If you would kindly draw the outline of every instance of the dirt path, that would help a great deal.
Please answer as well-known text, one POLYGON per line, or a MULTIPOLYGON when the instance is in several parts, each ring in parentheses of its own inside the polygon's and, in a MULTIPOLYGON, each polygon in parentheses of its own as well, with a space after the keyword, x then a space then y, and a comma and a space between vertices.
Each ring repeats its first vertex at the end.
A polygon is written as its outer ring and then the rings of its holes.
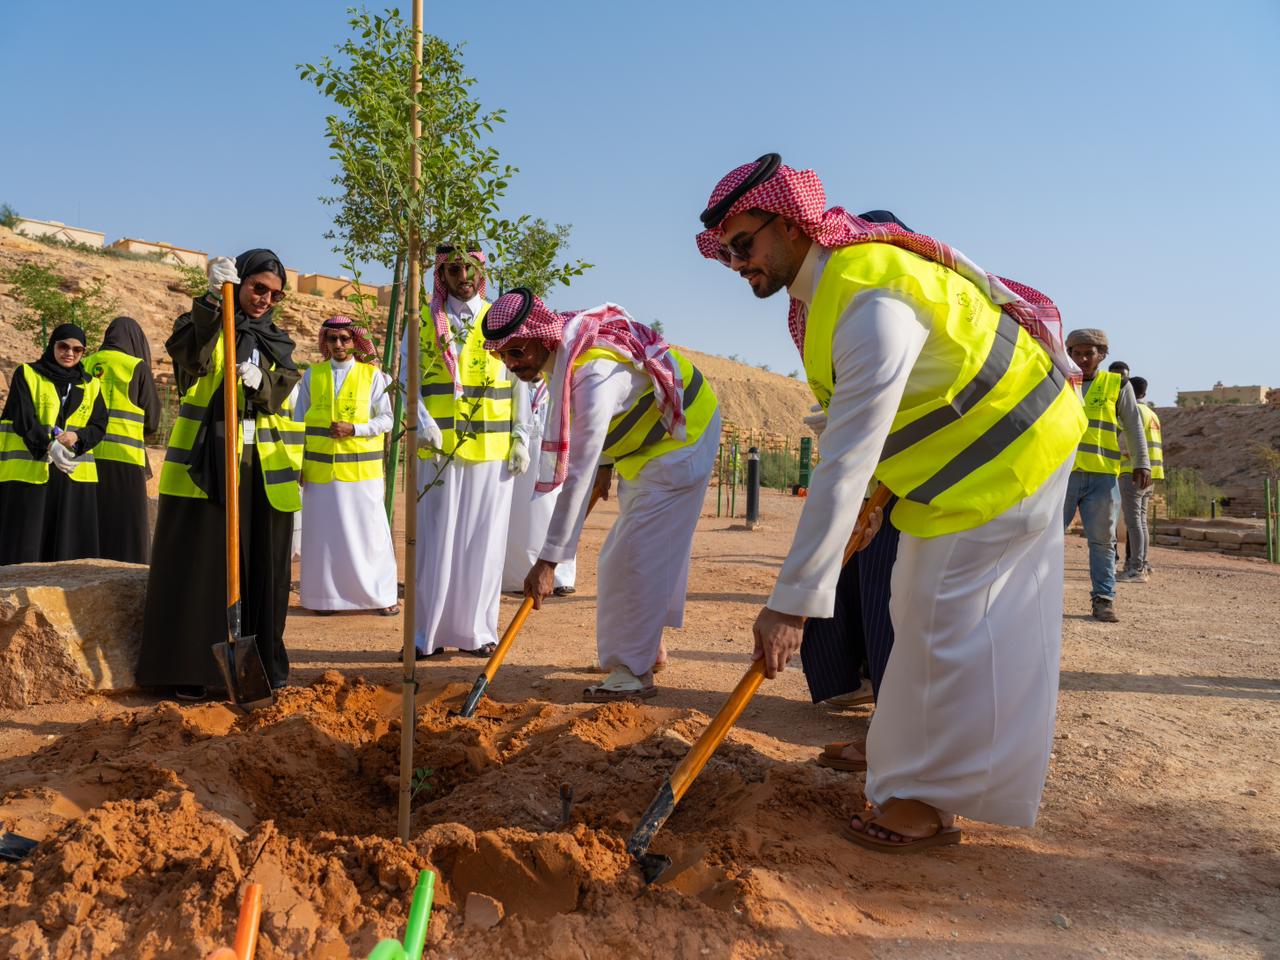
POLYGON ((433 779, 415 812, 415 840, 407 851, 393 842, 397 696, 377 686, 398 680, 399 621, 370 616, 291 616, 288 637, 300 683, 269 713, 240 722, 218 706, 180 709, 135 696, 51 706, 3 716, 0 819, 6 829, 52 833, 22 867, 0 866, 0 950, 13 956, 192 957, 232 929, 237 885, 245 876, 267 884, 269 911, 258 956, 364 956, 377 937, 400 928, 414 869, 432 864, 443 878, 431 935, 431 955, 507 957, 1280 957, 1280 649, 1280 571, 1261 562, 1156 549, 1152 583, 1120 586, 1118 626, 1089 620, 1084 544, 1069 537, 1067 610, 1056 748, 1040 821, 1022 832, 968 823, 963 846, 911 858, 876 857, 848 846, 837 830, 860 799, 861 777, 826 771, 810 762, 817 744, 863 733, 870 713, 813 706, 797 670, 767 684, 654 845, 687 867, 673 884, 642 895, 621 843, 662 778, 744 670, 750 623, 788 546, 799 502, 766 494, 762 531, 714 517, 714 495, 696 537, 686 629, 668 633, 672 662, 654 706, 593 708, 575 703, 593 653, 595 554, 616 511, 610 502, 589 521, 576 593, 534 615, 493 687, 486 721, 465 723, 444 716, 482 664, 456 653, 423 665, 418 752, 433 779), (490 931, 466 927, 460 907, 472 890, 502 899, 508 918, 490 931), (557 787, 575 786, 574 822, 557 827, 557 787))

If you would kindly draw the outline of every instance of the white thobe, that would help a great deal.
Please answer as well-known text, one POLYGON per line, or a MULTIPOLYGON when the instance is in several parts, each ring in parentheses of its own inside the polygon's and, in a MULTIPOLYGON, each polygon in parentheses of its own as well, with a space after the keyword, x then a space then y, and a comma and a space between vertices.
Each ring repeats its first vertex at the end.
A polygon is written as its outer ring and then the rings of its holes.
MULTIPOLYGON (((693 535, 718 451, 720 422, 718 411, 696 443, 650 460, 634 480, 618 479, 619 516, 602 547, 598 564, 597 637, 598 660, 606 670, 622 665, 638 676, 651 670, 659 651, 664 627, 682 627, 693 535)), ((573 371, 570 405, 572 430, 566 475, 539 558, 558 563, 574 558, 611 418, 630 408, 652 381, 634 368, 608 359, 595 359, 573 371)), ((548 420, 556 423, 562 398, 552 397, 548 420)), ((554 362, 563 362, 562 351, 555 351, 554 362)))
MULTIPOLYGON (((503 591, 522 591, 524 582, 544 543, 560 488, 547 492, 536 491, 537 470, 532 468, 514 478, 506 555, 502 584, 503 591)), ((519 414, 528 425, 529 452, 536 463, 546 422, 549 405, 545 387, 521 383, 516 384, 519 414)), ((554 574, 554 586, 573 588, 576 582, 576 557, 557 564, 554 574)))
MULTIPOLYGON (((929 539, 902 534, 891 582, 891 617, 896 635, 867 740, 866 797, 877 805, 893 797, 918 799, 941 810, 975 819, 1021 826, 1033 824, 1047 771, 1056 704, 1063 593, 1060 507, 1071 465, 1071 457, 1033 495, 976 529, 929 539)), ((931 331, 930 319, 889 289, 859 293, 838 319, 833 347, 835 386, 819 448, 821 453, 790 551, 767 606, 781 613, 831 617, 842 552, 910 375, 926 385, 936 378, 940 392, 955 373, 922 352, 931 331)), ((815 243, 788 292, 810 304, 829 255, 815 243)))
MULTIPOLYGON (((415 646, 420 654, 447 647, 470 651, 497 642, 501 584, 513 479, 505 460, 474 462, 455 458, 442 466, 431 460, 417 460, 417 488, 422 495, 418 502, 416 531, 417 553, 415 646)), ((454 334, 449 350, 456 356, 484 302, 479 296, 465 303, 449 297, 445 308, 454 334)), ((416 382, 411 390, 419 397, 419 438, 429 418, 416 382)), ((512 433, 523 437, 525 428, 517 419, 512 433)), ((402 383, 408 344, 407 338, 402 347, 402 383)), ((428 315, 423 322, 433 323, 428 315)))
MULTIPOLYGON (((384 478, 375 479, 303 484, 300 592, 301 607, 313 610, 361 610, 389 608, 397 603, 397 571, 392 537, 385 510, 384 478)), ((390 378, 382 371, 375 372, 367 422, 353 424, 356 437, 379 436, 391 431, 393 419, 389 391, 390 378)), ((299 422, 304 419, 311 403, 311 380, 316 368, 306 370, 297 390, 293 415, 299 422)), ((332 361, 333 379, 332 395, 336 397, 356 361, 349 359, 343 362, 332 361)))

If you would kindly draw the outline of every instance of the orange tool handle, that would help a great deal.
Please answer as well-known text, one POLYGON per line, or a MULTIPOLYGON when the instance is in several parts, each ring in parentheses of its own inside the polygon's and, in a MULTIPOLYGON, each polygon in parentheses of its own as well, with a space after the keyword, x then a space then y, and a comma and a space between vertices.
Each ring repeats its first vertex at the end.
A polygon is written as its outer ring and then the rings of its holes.
POLYGON ((262 885, 257 883, 252 883, 247 887, 241 907, 234 946, 236 960, 253 960, 256 949, 262 905, 262 885))
POLYGON ((674 800, 677 804, 723 740, 759 687, 764 678, 764 659, 754 662, 737 685, 726 702, 669 778, 674 800))
POLYGON ((528 616, 533 609, 533 597, 525 597, 507 629, 504 633, 483 672, 488 681, 492 680, 528 616))
POLYGON ((892 497, 892 492, 883 484, 879 484, 871 496, 861 509, 843 555, 842 566, 847 564, 854 554, 864 549, 871 543, 873 536, 867 533, 866 526, 869 515, 874 510, 884 508, 892 497))
POLYGON ((222 286, 222 330, 224 357, 223 383, 226 480, 225 486, 226 530, 227 605, 232 608, 240 599, 238 465, 238 430, 234 284, 227 282, 222 286))

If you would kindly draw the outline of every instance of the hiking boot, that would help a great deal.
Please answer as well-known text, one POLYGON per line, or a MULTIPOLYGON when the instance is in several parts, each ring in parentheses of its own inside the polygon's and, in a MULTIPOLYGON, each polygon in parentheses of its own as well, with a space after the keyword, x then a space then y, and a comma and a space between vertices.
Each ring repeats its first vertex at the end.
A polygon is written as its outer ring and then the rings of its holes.
POLYGON ((1147 574, 1144 570, 1126 570, 1116 576, 1117 582, 1130 582, 1143 583, 1148 582, 1149 578, 1147 574))
POLYGON ((1092 616, 1099 621, 1111 623, 1118 622, 1119 619, 1114 610, 1113 599, 1101 596, 1092 598, 1092 616))

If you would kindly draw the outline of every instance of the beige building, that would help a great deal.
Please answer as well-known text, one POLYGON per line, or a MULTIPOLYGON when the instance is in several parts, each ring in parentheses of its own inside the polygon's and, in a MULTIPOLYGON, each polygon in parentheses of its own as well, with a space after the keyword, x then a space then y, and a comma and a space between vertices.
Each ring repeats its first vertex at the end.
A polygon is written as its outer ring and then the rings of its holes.
POLYGON ((1211 390, 1193 391, 1178 391, 1176 403, 1178 407, 1192 407, 1218 404, 1247 405, 1265 404, 1268 399, 1269 387, 1257 385, 1237 386, 1226 386, 1219 380, 1211 390))
MULTIPOLYGON (((362 288, 354 281, 345 277, 334 277, 317 274, 303 274, 297 278, 297 292, 325 298, 344 300, 352 294, 361 294, 362 288)), ((377 302, 377 288, 365 287, 363 294, 364 298, 371 303, 377 302)))
POLYGON ((104 247, 105 237, 104 233, 67 225, 58 221, 46 221, 19 217, 16 221, 14 228, 15 232, 31 237, 51 237, 60 241, 77 243, 99 248, 104 247))
POLYGON ((299 271, 285 267, 285 285, 288 290, 293 291, 298 291, 299 271))
POLYGON ((152 242, 134 238, 121 238, 108 246, 106 250, 153 257, 163 262, 195 267, 203 270, 207 269, 208 255, 204 252, 179 247, 163 242, 152 242))

